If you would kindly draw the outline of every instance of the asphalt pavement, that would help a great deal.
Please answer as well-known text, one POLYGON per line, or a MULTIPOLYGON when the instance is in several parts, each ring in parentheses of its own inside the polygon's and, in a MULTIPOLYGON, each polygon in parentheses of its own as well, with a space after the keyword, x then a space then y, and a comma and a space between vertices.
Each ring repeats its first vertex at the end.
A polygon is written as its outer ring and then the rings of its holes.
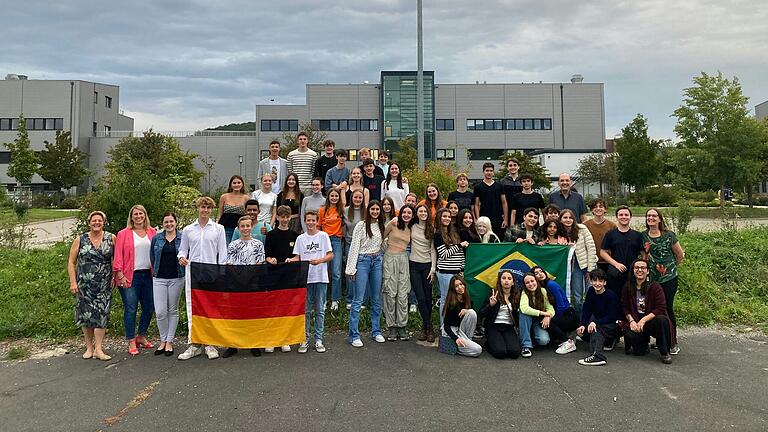
POLYGON ((721 331, 698 330, 680 333, 681 352, 670 366, 660 363, 657 351, 643 357, 625 356, 621 348, 608 353, 608 365, 600 367, 579 366, 576 361, 587 354, 583 343, 577 352, 562 356, 538 348, 531 359, 497 360, 485 353, 476 359, 445 355, 411 341, 378 344, 366 338, 364 348, 352 348, 337 334, 326 338, 327 353, 274 353, 255 358, 246 350, 228 359, 209 360, 202 356, 183 362, 144 351, 136 358, 113 352, 113 361, 81 360, 79 351, 51 359, 0 363, 0 431, 81 431, 98 430, 131 431, 310 430, 359 431, 388 430, 638 430, 743 430, 768 431, 768 351, 765 338, 734 337, 721 331))

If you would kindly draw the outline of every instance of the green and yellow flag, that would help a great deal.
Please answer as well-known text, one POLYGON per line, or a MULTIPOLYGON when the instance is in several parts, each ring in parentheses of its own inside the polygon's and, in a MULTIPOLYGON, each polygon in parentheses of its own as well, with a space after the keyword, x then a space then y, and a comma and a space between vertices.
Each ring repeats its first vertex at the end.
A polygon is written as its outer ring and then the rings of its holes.
POLYGON ((467 249, 464 275, 467 283, 473 307, 479 309, 487 297, 490 289, 496 285, 498 274, 503 269, 510 269, 515 276, 515 281, 518 287, 522 287, 522 281, 523 275, 531 270, 536 265, 540 266, 549 274, 550 278, 559 284, 565 291, 568 285, 569 271, 568 263, 569 251, 569 246, 551 245, 536 246, 528 243, 508 243, 486 244, 471 243, 467 249))

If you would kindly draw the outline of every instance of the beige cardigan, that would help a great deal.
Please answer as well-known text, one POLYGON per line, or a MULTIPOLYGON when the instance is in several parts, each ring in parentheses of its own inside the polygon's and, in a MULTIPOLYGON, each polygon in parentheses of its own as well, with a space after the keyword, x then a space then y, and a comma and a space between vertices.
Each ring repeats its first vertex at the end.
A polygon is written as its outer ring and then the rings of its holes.
POLYGON ((586 225, 578 223, 577 226, 579 230, 579 234, 578 239, 573 246, 579 268, 591 271, 595 269, 597 265, 597 260, 596 247, 592 236, 586 225))

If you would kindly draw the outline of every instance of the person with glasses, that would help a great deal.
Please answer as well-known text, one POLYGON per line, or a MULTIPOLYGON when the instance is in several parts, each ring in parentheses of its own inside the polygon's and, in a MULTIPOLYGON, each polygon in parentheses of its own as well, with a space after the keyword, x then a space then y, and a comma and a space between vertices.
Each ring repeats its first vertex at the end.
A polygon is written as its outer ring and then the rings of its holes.
POLYGON ((674 232, 667 229, 663 216, 658 209, 652 208, 646 211, 646 226, 647 230, 642 233, 642 238, 644 249, 644 257, 649 263, 650 279, 659 283, 665 296, 667 310, 666 314, 669 318, 671 326, 670 354, 675 355, 679 354, 680 349, 677 342, 677 328, 673 305, 678 286, 678 276, 677 267, 684 258, 684 252, 674 232))
POLYGON ((664 293, 659 283, 651 280, 649 276, 649 262, 643 259, 637 259, 631 264, 632 274, 622 293, 621 300, 622 312, 629 324, 624 334, 625 338, 625 353, 640 356, 649 353, 649 343, 650 337, 654 337, 663 363, 671 365, 672 359, 669 351, 671 332, 669 319, 666 315, 667 308, 664 293))

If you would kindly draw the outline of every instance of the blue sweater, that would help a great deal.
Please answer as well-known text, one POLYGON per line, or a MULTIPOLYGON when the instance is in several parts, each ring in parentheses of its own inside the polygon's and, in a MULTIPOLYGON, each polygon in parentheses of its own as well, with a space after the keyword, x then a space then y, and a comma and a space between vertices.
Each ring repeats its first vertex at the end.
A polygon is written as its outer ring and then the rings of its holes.
POLYGON ((555 300, 554 308, 555 307, 556 314, 561 314, 565 312, 570 306, 569 301, 561 287, 555 281, 549 280, 546 287, 547 292, 552 294, 555 300))
POLYGON ((590 287, 587 292, 584 303, 581 321, 581 325, 586 326, 593 321, 598 325, 614 323, 621 318, 621 308, 618 296, 612 291, 607 289, 601 294, 595 293, 594 288, 590 287))

